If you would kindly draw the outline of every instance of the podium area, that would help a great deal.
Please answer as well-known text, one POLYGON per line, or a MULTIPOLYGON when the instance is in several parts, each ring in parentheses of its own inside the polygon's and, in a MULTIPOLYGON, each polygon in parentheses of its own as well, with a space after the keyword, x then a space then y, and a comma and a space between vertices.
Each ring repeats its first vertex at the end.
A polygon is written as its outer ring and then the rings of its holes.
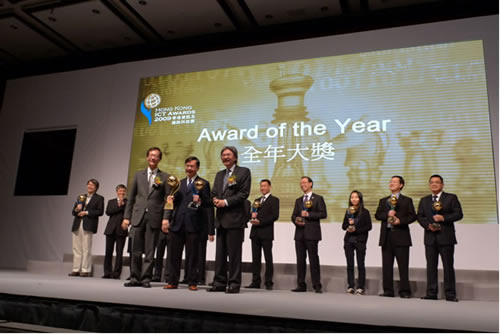
MULTIPOLYGON (((60 263, 31 261, 25 271, 13 270, 0 270, 0 320, 72 330, 103 332, 267 332, 281 331, 290 332, 380 332, 444 332, 449 331, 498 332, 499 327, 498 284, 498 272, 457 272, 457 287, 461 287, 458 294, 459 303, 448 302, 442 299, 436 301, 422 300, 421 282, 413 280, 419 270, 415 269, 409 271, 414 290, 412 299, 378 297, 379 283, 376 277, 376 268, 370 268, 368 294, 364 296, 347 295, 344 291, 345 279, 345 267, 321 267, 325 291, 322 295, 313 292, 295 293, 288 290, 293 287, 295 275, 294 266, 277 264, 274 290, 256 289, 241 289, 241 294, 210 293, 201 287, 199 291, 189 291, 184 284, 176 290, 163 290, 163 283, 153 283, 151 289, 139 288, 127 288, 123 286, 128 270, 125 266, 121 280, 101 279, 102 269, 97 256, 94 267, 94 277, 86 278, 66 276, 71 270, 71 262, 65 261, 60 263), (468 277, 477 277, 477 288, 472 281, 463 281, 468 277)), ((243 286, 250 283, 251 274, 244 271, 243 286)), ((207 271, 207 281, 211 280, 213 272, 207 271)), ((244 270, 249 268, 245 263, 244 270)))

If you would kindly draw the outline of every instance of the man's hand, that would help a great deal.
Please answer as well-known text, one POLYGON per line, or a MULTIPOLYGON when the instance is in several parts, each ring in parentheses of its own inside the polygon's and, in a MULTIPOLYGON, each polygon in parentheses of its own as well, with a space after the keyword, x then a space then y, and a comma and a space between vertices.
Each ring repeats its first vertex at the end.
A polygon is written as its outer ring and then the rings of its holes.
POLYGON ((79 217, 83 217, 89 214, 88 213, 87 211, 80 211, 78 214, 79 217))
POLYGON ((161 230, 165 233, 169 233, 168 232, 170 226, 169 225, 169 220, 167 219, 163 219, 162 222, 161 230))
POLYGON ((209 235, 208 237, 210 242, 213 242, 215 240, 215 236, 213 235, 209 235))
POLYGON ((255 218, 250 221, 252 225, 259 225, 260 223, 260 221, 256 218, 255 218))
POLYGON ((127 230, 130 223, 130 220, 128 219, 123 219, 122 224, 121 226, 123 230, 127 230))
POLYGON ((305 221, 300 217, 297 217, 295 221, 295 223, 299 226, 303 226, 305 225, 305 221))
POLYGON ((222 208, 226 206, 225 200, 221 199, 214 198, 214 205, 218 208, 222 208))
POLYGON ((309 217, 309 212, 306 210, 302 210, 301 215, 303 217, 309 217))
POLYGON ((438 228, 433 224, 432 223, 428 225, 429 230, 433 232, 435 232, 439 230, 439 228, 438 228))
POLYGON ((433 216, 433 220, 436 222, 442 222, 444 221, 444 217, 441 215, 437 214, 433 216))
POLYGON ((388 213, 388 215, 389 217, 394 216, 396 215, 396 211, 394 210, 390 210, 388 213))
POLYGON ((201 203, 200 196, 198 195, 193 195, 193 202, 196 203, 201 203))
POLYGON ((393 223, 391 224, 394 225, 400 225, 401 221, 400 223, 400 219, 394 216, 395 219, 393 223))

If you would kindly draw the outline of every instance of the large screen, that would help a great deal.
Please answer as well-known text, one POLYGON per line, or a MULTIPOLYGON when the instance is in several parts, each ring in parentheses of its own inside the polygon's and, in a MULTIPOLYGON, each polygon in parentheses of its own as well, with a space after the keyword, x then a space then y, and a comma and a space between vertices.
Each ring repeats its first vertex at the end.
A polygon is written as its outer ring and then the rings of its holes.
POLYGON ((195 154, 201 161, 200 175, 212 182, 217 171, 223 168, 220 158, 220 149, 226 145, 237 146, 239 153, 238 164, 252 170, 251 200, 259 196, 259 180, 266 178, 272 180, 272 193, 281 199, 280 221, 290 221, 294 200, 302 195, 299 185, 301 176, 310 176, 314 182, 314 192, 324 196, 328 211, 326 222, 342 222, 350 192, 355 189, 363 192, 366 207, 374 214, 380 198, 389 195, 388 184, 392 175, 402 175, 406 182, 403 193, 413 198, 416 208, 421 197, 429 194, 428 181, 430 174, 440 174, 444 179, 445 191, 456 193, 462 203, 464 218, 461 223, 498 223, 494 166, 482 41, 467 41, 284 62, 158 76, 141 79, 128 177, 129 184, 135 172, 146 167, 145 154, 150 146, 159 146, 164 154, 159 168, 180 178, 184 177, 184 159, 195 154))

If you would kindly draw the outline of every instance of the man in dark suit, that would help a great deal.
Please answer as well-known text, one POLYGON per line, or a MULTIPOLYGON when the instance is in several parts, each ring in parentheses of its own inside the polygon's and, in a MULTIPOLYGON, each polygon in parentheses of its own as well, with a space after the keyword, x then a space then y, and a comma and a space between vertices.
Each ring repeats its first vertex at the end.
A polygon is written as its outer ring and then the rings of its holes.
POLYGON ((261 282, 261 255, 263 250, 266 263, 265 282, 265 286, 267 290, 272 290, 273 282, 273 265, 272 248, 274 236, 274 222, 279 218, 279 199, 271 194, 271 180, 265 179, 260 182, 260 189, 262 196, 254 201, 258 202, 260 206, 256 211, 252 213, 250 238, 252 241, 252 274, 253 272, 252 283, 245 288, 260 288, 261 282))
POLYGON ((104 274, 101 278, 110 279, 108 278, 119 279, 121 274, 122 269, 123 251, 127 235, 128 235, 127 230, 124 230, 121 226, 123 219, 123 215, 127 200, 125 197, 126 193, 126 185, 121 184, 116 187, 117 198, 109 200, 106 209, 106 214, 110 217, 106 226, 104 233, 106 237, 106 242, 104 264, 104 274), (116 256, 114 270, 112 266, 113 250, 116 244, 116 256))
POLYGON ((169 174, 159 170, 158 165, 162 157, 162 153, 160 149, 155 146, 147 150, 147 156, 148 168, 135 173, 130 189, 129 199, 126 206, 122 226, 125 230, 131 224, 132 226, 130 231, 132 243, 131 270, 130 281, 124 284, 127 287, 143 286, 147 288, 151 287, 152 272, 154 263, 154 253, 158 238, 159 233, 162 226, 168 227, 171 211, 164 209, 165 197, 170 193, 170 187, 167 182, 169 174), (143 252, 145 255, 143 264, 142 257, 143 252))
POLYGON ((425 229, 424 236, 424 241, 427 266, 427 293, 422 299, 436 300, 438 295, 438 260, 440 255, 442 260, 444 276, 445 297, 447 301, 458 302, 456 294, 454 263, 454 248, 457 243, 455 232, 454 222, 462 219, 463 215, 460 203, 456 195, 454 194, 443 192, 444 185, 443 178, 439 175, 432 175, 429 180, 429 186, 432 194, 424 197, 420 200, 418 209, 417 218, 421 226, 425 229), (440 208, 439 210, 434 207, 440 203, 440 208))
POLYGON ((409 283, 409 247, 412 245, 409 225, 416 220, 416 215, 412 199, 401 194, 405 182, 402 176, 392 176, 389 186, 392 195, 380 199, 378 207, 375 215, 376 219, 381 221, 381 226, 379 244, 382 248, 383 284, 384 292, 379 296, 390 297, 394 297, 393 273, 394 257, 397 261, 400 279, 399 293, 401 298, 411 298, 411 291, 409 283), (392 209, 390 201, 393 197, 397 198, 397 204, 392 209))
POLYGON ((320 273, 320 264, 318 252, 318 244, 321 239, 321 232, 320 219, 325 219, 327 216, 327 209, 323 197, 317 194, 312 192, 313 184, 313 180, 307 176, 301 177, 300 185, 304 195, 296 199, 293 213, 291 219, 296 227, 294 239, 297 259, 297 282, 298 286, 291 291, 296 292, 305 292, 307 288, 305 280, 306 272, 306 257, 309 257, 312 284, 316 293, 322 293, 322 287, 320 273))
POLYGON ((247 226, 250 216, 250 205, 247 199, 249 195, 251 186, 251 174, 248 168, 237 166, 238 153, 236 148, 232 146, 226 146, 221 151, 221 159, 226 169, 217 172, 211 193, 213 202, 216 208, 216 215, 215 226, 217 230, 216 246, 215 275, 213 285, 208 291, 212 292, 223 291, 227 293, 239 293, 241 284, 241 273, 242 245, 244 237, 244 230, 247 226))
POLYGON ((87 183, 87 194, 79 196, 79 199, 75 203, 72 212, 74 218, 72 226, 72 234, 73 268, 69 276, 73 276, 90 277, 92 269, 92 256, 91 252, 92 244, 92 235, 97 232, 98 222, 99 217, 103 215, 104 209, 104 198, 96 193, 99 187, 99 182, 95 179, 90 179, 87 183))
POLYGON ((198 176, 200 162, 198 158, 192 156, 185 159, 185 165, 186 177, 180 181, 180 189, 173 197, 174 209, 168 233, 169 240, 168 245, 167 266, 168 264, 168 284, 163 288, 168 289, 176 289, 179 283, 183 249, 186 248, 186 279, 189 290, 194 291, 198 290, 197 285, 199 281, 198 271, 200 239, 204 230, 203 225, 212 224, 209 228, 212 238, 215 233, 213 223, 213 208, 210 193, 210 185, 208 181, 198 176), (202 184, 203 188, 200 191, 195 188, 197 184, 202 184), (212 216, 210 220, 210 212, 212 216))

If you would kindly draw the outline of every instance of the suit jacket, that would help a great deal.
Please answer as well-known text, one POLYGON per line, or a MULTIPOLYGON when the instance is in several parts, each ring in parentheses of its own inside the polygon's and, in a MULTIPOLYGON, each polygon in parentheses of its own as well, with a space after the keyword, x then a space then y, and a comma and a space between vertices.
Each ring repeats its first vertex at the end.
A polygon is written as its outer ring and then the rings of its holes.
POLYGON ((454 222, 462 219, 463 217, 462 209, 459 201, 456 195, 454 194, 442 192, 439 200, 442 204, 442 208, 438 214, 443 215, 444 221, 440 223, 441 227, 440 231, 433 232, 428 228, 429 224, 433 223, 432 202, 432 195, 425 196, 420 200, 417 217, 419 224, 425 229, 424 238, 424 245, 433 245, 436 241, 438 245, 450 245, 457 244, 454 222))
POLYGON ((104 233, 106 235, 111 235, 122 236, 124 237, 128 235, 128 231, 123 229, 122 229, 121 225, 123 220, 123 216, 126 205, 128 199, 124 198, 124 205, 118 207, 118 199, 115 198, 108 201, 106 209, 106 214, 110 217, 106 226, 104 233))
MULTIPOLYGON (((370 214, 367 209, 363 208, 362 212, 356 213, 354 220, 355 232, 346 232, 344 237, 344 241, 347 242, 350 236, 356 236, 356 242, 361 243, 366 243, 368 238, 368 233, 372 228, 372 223, 370 214)), ((349 217, 347 211, 343 220, 342 229, 347 230, 349 223, 349 217)))
POLYGON ((295 222, 296 218, 301 216, 301 213, 303 205, 303 196, 296 199, 293 213, 291 218, 292 222, 296 225, 294 240, 322 240, 321 232, 320 219, 323 219, 327 217, 327 211, 325 203, 323 197, 313 192, 310 199, 313 203, 312 207, 308 210, 310 216, 305 218, 305 226, 298 226, 295 222))
MULTIPOLYGON (((258 217, 257 217, 261 224, 256 225, 252 225, 250 233, 250 239, 256 238, 268 240, 274 240, 274 223, 279 217, 280 202, 278 198, 270 194, 267 199, 263 202, 261 206, 258 210, 258 217)), ((255 200, 261 200, 259 198, 255 200)))
POLYGON ((182 179, 180 182, 181 185, 179 191, 174 196, 174 209, 170 224, 170 230, 175 232, 180 231, 183 226, 187 232, 197 232, 202 233, 207 230, 210 235, 215 234, 214 227, 214 219, 213 206, 210 194, 210 183, 206 180, 198 176, 194 181, 202 180, 205 185, 199 194, 201 201, 201 206, 196 210, 188 208, 188 204, 192 201, 194 194, 191 187, 188 188, 187 183, 187 178, 182 179))
POLYGON ((226 169, 219 171, 216 175, 211 193, 212 198, 226 199, 228 206, 216 209, 215 227, 217 228, 222 227, 226 229, 237 228, 246 228, 250 217, 250 203, 247 199, 249 195, 251 186, 251 173, 249 169, 245 167, 235 166, 234 170, 232 175, 235 177, 235 184, 231 186, 227 185, 224 189, 224 178, 226 173, 226 169))
POLYGON ((156 184, 150 189, 148 182, 148 168, 135 172, 135 174, 130 188, 130 192, 128 199, 123 218, 131 220, 132 227, 139 225, 147 208, 149 222, 153 228, 161 228, 162 219, 169 219, 171 215, 171 210, 164 210, 165 199, 170 193, 170 187, 167 183, 168 174, 157 169, 157 175, 160 179, 162 184, 156 185, 156 184))
MULTIPOLYGON (((104 211, 104 198, 96 193, 94 193, 91 198, 89 202, 81 211, 87 211, 89 214, 83 217, 83 230, 91 232, 95 234, 97 231, 98 225, 98 221, 99 217, 103 215, 104 211)), ((75 202, 72 212, 74 218, 72 226, 72 232, 78 231, 80 222, 82 219, 75 210, 79 202, 75 202)))
POLYGON ((376 219, 381 221, 381 229, 380 233, 379 246, 383 246, 387 237, 387 233, 392 233, 391 237, 391 241, 394 246, 411 246, 412 244, 409 225, 417 219, 412 199, 401 194, 400 195, 395 209, 396 213, 396 217, 400 219, 400 225, 394 225, 394 228, 392 232, 388 230, 387 226, 388 212, 390 211, 390 207, 388 203, 389 196, 380 199, 378 207, 375 216, 376 219))

